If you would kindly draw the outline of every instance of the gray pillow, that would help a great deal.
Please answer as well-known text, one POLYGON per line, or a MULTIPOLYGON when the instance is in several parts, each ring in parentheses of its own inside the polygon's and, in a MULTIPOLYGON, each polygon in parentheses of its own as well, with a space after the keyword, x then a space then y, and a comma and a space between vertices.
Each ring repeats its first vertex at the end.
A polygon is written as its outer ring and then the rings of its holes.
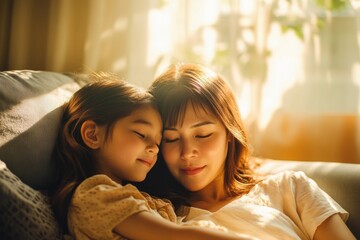
POLYGON ((0 160, 0 213, 0 239, 14 240, 25 239, 29 240, 50 239, 56 240, 58 239, 62 239, 62 234, 51 208, 48 198, 40 192, 31 188, 25 184, 6 167, 5 163, 0 160))
POLYGON ((6 163, 8 168, 25 183, 36 189, 44 189, 48 188, 54 172, 54 168, 51 159, 51 154, 55 141, 59 123, 62 112, 60 106, 70 98, 72 94, 82 86, 85 82, 86 77, 76 77, 54 72, 37 71, 27 70, 19 70, 17 71, 8 71, 0 72, 0 159, 6 163))

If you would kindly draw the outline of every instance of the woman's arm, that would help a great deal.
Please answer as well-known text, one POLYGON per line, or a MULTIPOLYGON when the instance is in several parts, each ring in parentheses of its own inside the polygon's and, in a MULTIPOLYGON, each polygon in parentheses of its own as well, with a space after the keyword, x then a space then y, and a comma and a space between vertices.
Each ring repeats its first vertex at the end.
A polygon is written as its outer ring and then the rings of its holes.
POLYGON ((341 240, 345 239, 350 240, 356 240, 354 236, 346 225, 341 218, 339 214, 334 214, 328 218, 322 223, 319 226, 315 232, 313 240, 320 240, 324 239, 325 240, 330 239, 334 240, 338 239, 341 240))
POLYGON ((114 231, 118 234, 125 237, 130 239, 145 240, 150 240, 155 239, 162 240, 162 239, 166 240, 170 239, 175 240, 179 239, 180 240, 193 240, 191 239, 197 240, 201 239, 214 240, 253 240, 258 239, 245 235, 237 235, 206 228, 190 226, 183 226, 169 221, 145 211, 134 214, 126 219, 121 223, 115 227, 114 231))

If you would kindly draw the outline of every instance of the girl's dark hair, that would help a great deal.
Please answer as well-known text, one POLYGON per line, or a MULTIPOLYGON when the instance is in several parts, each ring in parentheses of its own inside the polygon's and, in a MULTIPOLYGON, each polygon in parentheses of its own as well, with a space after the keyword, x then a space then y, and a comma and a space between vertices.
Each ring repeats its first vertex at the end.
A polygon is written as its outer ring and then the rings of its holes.
POLYGON ((99 125, 106 126, 106 137, 111 136, 111 131, 114 124, 118 119, 128 116, 139 107, 144 105, 153 103, 153 96, 146 91, 117 78, 113 75, 102 73, 100 74, 94 74, 90 76, 89 83, 74 93, 70 100, 63 105, 63 113, 55 146, 53 153, 54 159, 56 161, 57 175, 53 190, 52 203, 53 208, 58 219, 65 232, 67 231, 67 214, 71 198, 77 186, 84 180, 92 175, 96 174, 95 161, 92 156, 92 151, 84 143, 81 136, 80 131, 82 124, 87 120, 92 120, 99 125))
MULTIPOLYGON (((230 87, 224 79, 214 72, 203 66, 195 64, 177 64, 169 67, 165 72, 155 79, 150 88, 150 92, 154 95, 156 105, 160 112, 164 126, 175 126, 178 122, 183 120, 187 104, 190 103, 197 107, 203 108, 204 110, 213 114, 223 123, 230 137, 230 141, 225 165, 224 184, 224 188, 229 196, 235 196, 247 193, 256 182, 253 168, 249 159, 249 147, 248 140, 240 114, 236 100, 230 87)), ((167 169, 162 156, 159 156, 158 162, 153 170, 149 173, 146 181, 139 187, 153 194, 171 199, 176 206, 179 202, 179 205, 184 204, 189 192, 176 182, 167 169), (166 176, 166 181, 160 180, 166 176)))

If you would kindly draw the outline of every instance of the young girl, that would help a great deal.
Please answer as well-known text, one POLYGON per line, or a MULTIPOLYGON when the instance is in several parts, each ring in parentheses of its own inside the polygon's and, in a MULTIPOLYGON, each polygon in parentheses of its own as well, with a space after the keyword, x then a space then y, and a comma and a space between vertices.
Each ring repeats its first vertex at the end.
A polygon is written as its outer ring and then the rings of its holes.
MULTIPOLYGON (((150 175, 149 183, 156 180, 151 177, 167 176, 168 180, 156 181, 156 186, 166 182, 167 186, 161 186, 162 192, 152 191, 157 195, 170 198, 180 206, 179 211, 186 216, 185 220, 189 222, 196 220, 212 220, 215 224, 222 225, 234 232, 248 233, 261 239, 268 239, 267 234, 271 234, 277 239, 356 239, 344 223, 349 214, 343 209, 302 172, 285 172, 269 176, 260 181, 252 167, 252 162, 249 156, 249 144, 234 96, 229 86, 219 75, 202 66, 193 64, 181 64, 172 66, 155 80, 150 88, 163 120, 164 128, 161 150, 166 167, 161 160, 150 175), (185 207, 188 203, 192 207, 185 207)), ((150 185, 149 192, 154 185, 150 185)))
POLYGON ((57 188, 53 198, 53 206, 61 223, 67 226, 70 235, 76 239, 215 239, 254 239, 245 237, 240 237, 216 230, 196 227, 176 225, 177 220, 170 202, 152 198, 148 195, 140 192, 132 185, 126 183, 126 181, 142 181, 156 162, 162 135, 162 122, 159 114, 152 104, 152 97, 149 93, 110 76, 99 76, 99 80, 88 84, 76 92, 65 106, 55 150, 58 167, 59 177, 57 188))

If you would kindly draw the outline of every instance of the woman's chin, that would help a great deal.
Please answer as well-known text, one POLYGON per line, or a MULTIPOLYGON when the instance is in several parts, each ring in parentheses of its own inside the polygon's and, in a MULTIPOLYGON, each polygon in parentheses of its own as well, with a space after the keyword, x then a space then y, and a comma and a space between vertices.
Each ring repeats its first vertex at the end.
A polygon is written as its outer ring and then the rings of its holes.
POLYGON ((190 184, 182 183, 182 184, 188 191, 193 192, 199 191, 205 187, 198 185, 196 185, 192 184, 194 183, 190 184))

